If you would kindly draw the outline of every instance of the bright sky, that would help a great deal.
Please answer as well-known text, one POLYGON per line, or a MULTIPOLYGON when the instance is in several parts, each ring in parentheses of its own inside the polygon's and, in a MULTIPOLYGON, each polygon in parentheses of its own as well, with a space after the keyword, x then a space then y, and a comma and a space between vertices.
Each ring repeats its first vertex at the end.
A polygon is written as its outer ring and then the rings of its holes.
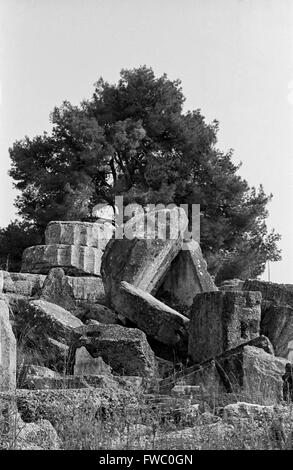
POLYGON ((6 226, 15 216, 13 203, 16 193, 7 174, 9 166, 8 148, 15 140, 27 135, 31 137, 50 129, 48 117, 54 106, 67 99, 75 105, 92 94, 94 82, 101 76, 109 82, 117 81, 121 68, 131 68, 145 64, 152 67, 157 75, 166 72, 171 79, 180 78, 186 98, 186 109, 200 108, 209 122, 216 117, 220 122, 219 147, 224 150, 234 148, 234 162, 243 162, 240 173, 252 185, 263 184, 266 192, 275 194, 269 206, 269 225, 282 234, 283 261, 271 264, 271 281, 293 283, 293 220, 291 206, 293 199, 292 131, 293 119, 293 0, 67 0, 0 0, 0 51, 1 113, 0 146, 1 164, 0 187, 0 226, 6 226))

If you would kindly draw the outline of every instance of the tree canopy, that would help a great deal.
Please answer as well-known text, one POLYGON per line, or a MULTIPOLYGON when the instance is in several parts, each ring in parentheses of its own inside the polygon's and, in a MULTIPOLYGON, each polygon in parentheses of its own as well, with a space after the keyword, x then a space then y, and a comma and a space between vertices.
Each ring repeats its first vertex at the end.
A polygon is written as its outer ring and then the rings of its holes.
POLYGON ((152 203, 201 204, 201 247, 207 259, 210 271, 217 276, 218 281, 232 277, 255 276, 263 272, 266 260, 280 260, 277 242, 280 236, 273 231, 269 234, 266 226, 267 204, 272 196, 265 194, 261 185, 258 189, 248 187, 248 183, 238 174, 239 167, 232 162, 232 151, 223 154, 217 147, 218 121, 207 124, 200 110, 184 112, 183 105, 185 100, 179 80, 171 81, 165 74, 157 78, 152 69, 144 66, 131 70, 122 70, 117 84, 111 84, 100 78, 96 83, 91 98, 74 107, 68 100, 54 109, 50 117, 52 124, 52 132, 16 141, 9 150, 12 163, 10 174, 21 194, 16 198, 16 207, 25 223, 32 224, 40 234, 50 220, 90 220, 92 207, 103 200, 113 205, 115 195, 123 195, 125 203, 134 202, 142 204, 152 203))

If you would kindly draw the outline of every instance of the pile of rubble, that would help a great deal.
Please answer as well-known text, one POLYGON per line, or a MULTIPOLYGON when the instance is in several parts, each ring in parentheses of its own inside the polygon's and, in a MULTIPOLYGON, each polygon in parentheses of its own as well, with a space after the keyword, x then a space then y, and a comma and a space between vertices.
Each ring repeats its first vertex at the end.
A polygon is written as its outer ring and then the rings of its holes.
MULTIPOLYGON (((8 392, 14 389, 58 389, 99 387, 103 376, 139 383, 147 393, 171 394, 182 387, 198 390, 198 400, 203 396, 208 402, 216 396, 235 402, 241 397, 250 402, 271 405, 279 403, 284 399, 284 374, 293 337, 293 287, 253 280, 225 282, 218 290, 209 274, 198 243, 194 241, 185 241, 179 229, 177 237, 144 236, 144 215, 138 215, 127 222, 129 228, 135 225, 135 238, 111 238, 114 229, 107 224, 76 222, 50 222, 46 230, 46 245, 31 247, 24 251, 21 273, 0 272, 0 391, 8 392)), ((172 211, 182 211, 176 208, 164 211, 172 221, 172 211)), ((184 214, 180 213, 176 220, 183 220, 184 214)))

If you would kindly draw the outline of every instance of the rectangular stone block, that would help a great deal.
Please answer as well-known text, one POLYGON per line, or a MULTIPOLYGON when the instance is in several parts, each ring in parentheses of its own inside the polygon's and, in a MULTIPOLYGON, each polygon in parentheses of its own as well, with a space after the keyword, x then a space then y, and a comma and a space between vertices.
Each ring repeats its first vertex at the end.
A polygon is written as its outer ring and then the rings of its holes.
POLYGON ((167 345, 174 345, 180 342, 184 337, 187 341, 187 329, 190 320, 161 302, 150 294, 124 281, 119 285, 119 298, 117 294, 115 301, 115 310, 130 320, 149 336, 167 345))
POLYGON ((17 295, 30 297, 40 288, 41 288, 43 284, 46 277, 47 276, 39 274, 23 273, 12 273, 5 271, 2 273, 4 274, 3 291, 5 293, 9 293, 17 295))
POLYGON ((261 294, 258 292, 213 292, 198 294, 195 298, 191 309, 188 346, 188 353, 194 362, 198 363, 217 356, 228 350, 259 336, 261 315, 261 294))
POLYGON ((99 276, 101 263, 102 250, 98 248, 84 246, 70 245, 39 245, 27 248, 23 253, 21 272, 38 273, 47 274, 52 267, 59 267, 63 268, 66 274, 75 276, 87 274, 99 276))
POLYGON ((243 401, 251 403, 267 404, 269 405, 279 403, 283 401, 283 381, 282 377, 285 371, 286 360, 274 356, 271 344, 266 337, 260 336, 246 343, 227 351, 223 354, 197 365, 194 365, 165 379, 160 382, 160 391, 167 394, 175 384, 183 384, 195 386, 200 386, 202 395, 201 400, 205 401, 211 406, 224 406, 228 403, 243 401))
MULTIPOLYGON (((29 297, 33 296, 43 285, 47 275, 28 273, 10 273, 6 271, 2 271, 4 280, 3 283, 3 293, 12 294, 29 297)), ((86 301, 102 303, 105 301, 105 295, 103 283, 101 278, 96 276, 82 276, 78 277, 72 276, 65 276, 72 288, 75 301, 86 301)))
POLYGON ((267 336, 272 343, 275 349, 276 355, 287 358, 291 362, 293 346, 293 294, 292 285, 280 284, 270 282, 255 280, 246 280, 243 288, 247 288, 252 291, 260 291, 262 295, 261 312, 261 333, 267 336))
POLYGON ((283 401, 283 383, 282 376, 285 372, 285 368, 286 360, 274 356, 259 348, 251 346, 245 346, 232 354, 227 354, 217 359, 216 363, 218 372, 221 377, 221 381, 225 384, 227 392, 241 395, 242 401, 248 401, 253 403, 268 404, 275 404, 283 401))
POLYGON ((72 221, 51 221, 47 226, 45 233, 45 241, 46 245, 54 245, 58 244, 71 245, 78 245, 97 248, 104 249, 107 243, 111 237, 113 232, 113 227, 108 224, 103 224, 86 222, 72 221))
POLYGON ((271 302, 275 304, 287 304, 293 306, 293 291, 292 286, 284 284, 280 284, 269 282, 257 280, 253 279, 253 280, 247 279, 243 286, 243 290, 250 291, 257 291, 261 292, 262 296, 262 301, 271 302))
POLYGON ((9 319, 9 312, 8 307, 4 301, 0 299, 0 392, 4 392, 14 390, 16 386, 16 340, 14 335, 12 329, 9 319))
POLYGON ((102 303, 105 301, 105 294, 102 279, 96 276, 82 276, 80 277, 68 276, 67 279, 73 290, 74 298, 79 301, 86 301, 102 303))
MULTIPOLYGON (((141 331, 135 328, 128 328, 118 325, 104 325, 92 320, 90 323, 74 330, 72 343, 69 356, 69 373, 72 373, 73 369, 76 374, 82 367, 82 355, 78 350, 84 346, 93 359, 100 357, 110 367, 115 375, 150 376, 156 375, 156 363, 154 354, 147 341, 145 334, 141 331), (77 366, 74 370, 75 364, 77 366)), ((89 368, 93 367, 89 362, 89 368)))

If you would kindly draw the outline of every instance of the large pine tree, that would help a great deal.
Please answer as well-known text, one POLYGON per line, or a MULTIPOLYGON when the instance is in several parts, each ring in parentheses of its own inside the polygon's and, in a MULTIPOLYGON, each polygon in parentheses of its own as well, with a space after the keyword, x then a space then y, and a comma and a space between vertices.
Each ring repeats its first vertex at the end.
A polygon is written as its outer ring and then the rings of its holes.
MULTIPOLYGON (((65 102, 51 113, 52 133, 16 141, 9 151, 12 162, 10 173, 20 193, 16 201, 16 206, 25 223, 33 224, 37 232, 41 233, 51 219, 90 220, 92 207, 102 199, 112 204, 116 195, 123 195, 125 203, 195 203, 201 205, 201 246, 208 262, 209 268, 219 281, 227 278, 255 276, 263 272, 266 261, 280 259, 276 243, 280 237, 273 232, 268 233, 266 225, 267 212, 266 207, 271 195, 267 196, 261 186, 257 191, 238 175, 239 167, 232 162, 232 152, 224 153, 217 148, 218 121, 207 124, 199 109, 183 113, 184 98, 179 80, 171 81, 166 75, 156 78, 152 69, 144 66, 133 70, 122 70, 118 84, 108 84, 101 77, 95 85, 93 96, 78 107, 65 102)), ((0 250, 0 257, 7 257, 7 251, 0 250)), ((5 237, 5 228, 1 233, 5 237)))

